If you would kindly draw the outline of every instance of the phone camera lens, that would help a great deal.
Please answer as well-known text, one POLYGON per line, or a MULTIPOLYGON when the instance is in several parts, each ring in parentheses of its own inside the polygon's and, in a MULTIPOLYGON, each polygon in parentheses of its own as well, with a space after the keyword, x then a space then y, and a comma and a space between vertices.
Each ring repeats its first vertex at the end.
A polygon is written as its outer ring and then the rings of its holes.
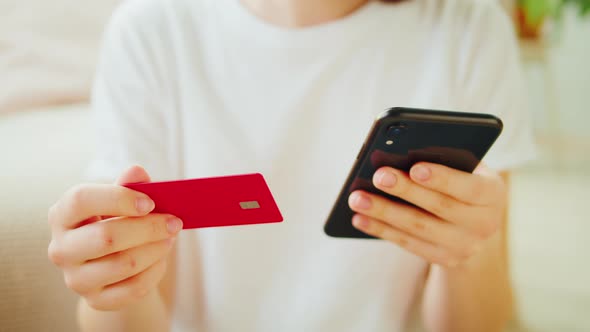
POLYGON ((397 138, 401 136, 406 130, 406 126, 404 124, 400 123, 397 123, 388 128, 387 137, 392 138, 397 138))

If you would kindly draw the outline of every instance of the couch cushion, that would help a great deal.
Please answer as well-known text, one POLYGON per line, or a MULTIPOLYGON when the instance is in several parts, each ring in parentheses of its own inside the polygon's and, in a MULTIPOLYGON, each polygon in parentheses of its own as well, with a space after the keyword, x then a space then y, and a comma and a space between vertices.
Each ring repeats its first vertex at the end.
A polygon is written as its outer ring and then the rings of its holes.
POLYGON ((0 74, 0 113, 51 105, 87 100, 96 60, 100 38, 104 26, 115 6, 121 0, 93 0, 89 1, 63 0, 48 1, 42 0, 0 1, 0 74))
POLYGON ((46 220, 47 209, 67 187, 80 181, 92 152, 92 138, 88 131, 89 126, 87 105, 43 109, 32 112, 17 113, 0 116, 0 150, 2 154, 2 171, 0 175, 0 238, 0 293, 2 297, 0 304, 0 330, 4 332, 13 331, 76 331, 75 314, 76 296, 64 286, 62 274, 48 262, 46 251, 50 236, 46 220))

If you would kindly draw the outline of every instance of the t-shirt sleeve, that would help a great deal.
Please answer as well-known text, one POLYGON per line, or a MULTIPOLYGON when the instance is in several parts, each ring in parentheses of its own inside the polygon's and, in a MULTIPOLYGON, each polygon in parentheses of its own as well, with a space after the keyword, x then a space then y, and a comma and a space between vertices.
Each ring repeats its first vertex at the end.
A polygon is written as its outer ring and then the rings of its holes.
POLYGON ((534 158, 536 151, 533 135, 533 124, 526 100, 527 96, 524 86, 522 71, 519 59, 517 41, 508 17, 499 6, 491 1, 474 1, 480 4, 477 11, 474 11, 470 21, 463 33, 464 37, 460 44, 459 61, 459 79, 457 92, 461 110, 468 112, 488 113, 498 116, 503 122, 503 132, 484 159, 485 163, 490 167, 497 170, 506 170, 520 165, 534 158))
POLYGON ((87 177, 92 180, 101 181, 113 181, 128 167, 135 164, 143 166, 154 180, 170 177, 173 169, 166 150, 166 120, 163 114, 164 106, 161 82, 158 78, 157 65, 152 57, 153 53, 149 46, 150 36, 138 26, 138 18, 143 14, 136 11, 134 4, 124 4, 115 13, 106 29, 92 94, 92 111, 96 149, 94 157, 87 170, 87 177))

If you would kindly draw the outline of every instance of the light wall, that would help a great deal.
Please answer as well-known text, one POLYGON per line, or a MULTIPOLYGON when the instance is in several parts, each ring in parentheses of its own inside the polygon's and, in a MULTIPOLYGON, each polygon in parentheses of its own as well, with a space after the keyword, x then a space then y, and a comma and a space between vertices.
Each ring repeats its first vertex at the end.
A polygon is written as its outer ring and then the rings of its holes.
POLYGON ((546 62, 532 61, 524 64, 529 96, 529 103, 533 116, 540 148, 540 157, 537 164, 557 166, 557 168, 583 170, 590 160, 590 154, 580 152, 590 150, 590 15, 582 20, 574 10, 569 10, 565 13, 562 23, 554 28, 547 39, 546 44, 548 49, 546 62))
MULTIPOLYGON (((562 122, 561 129, 573 134, 590 135, 590 131, 586 124, 580 118, 590 119, 590 16, 582 19, 573 11, 568 11, 564 18, 561 27, 557 27, 555 31, 548 41, 549 53, 548 69, 553 80, 550 84, 554 87, 558 110, 562 122)), ((546 92, 543 85, 544 73, 540 63, 525 63, 525 68, 531 101, 531 105, 533 113, 541 116, 549 111, 546 102, 546 92)), ((546 121, 537 121, 540 128, 548 127, 546 121)))

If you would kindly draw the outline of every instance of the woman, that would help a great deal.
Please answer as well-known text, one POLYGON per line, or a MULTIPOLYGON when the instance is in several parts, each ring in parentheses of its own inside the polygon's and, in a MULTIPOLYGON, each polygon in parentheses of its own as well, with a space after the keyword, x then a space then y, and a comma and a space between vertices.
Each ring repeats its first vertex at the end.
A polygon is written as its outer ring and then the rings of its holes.
POLYGON ((95 179, 111 179, 120 175, 115 185, 82 184, 67 192, 49 211, 53 235, 48 255, 64 272, 66 285, 81 295, 78 316, 83 331, 402 331, 413 303, 423 301, 423 320, 430 331, 500 331, 509 316, 512 304, 506 253, 507 170, 529 158, 533 150, 530 125, 523 108, 515 44, 508 19, 493 0, 409 0, 390 3, 361 0, 200 0, 129 0, 117 11, 107 31, 94 91, 99 152, 90 172, 95 179), (331 239, 322 234, 323 222, 375 115, 390 106, 410 106, 497 114, 505 123, 504 133, 485 159, 489 168, 481 167, 472 175, 432 164, 418 163, 408 175, 387 167, 375 173, 374 183, 385 192, 404 198, 425 210, 403 206, 363 193, 351 194, 350 205, 358 214, 351 222, 359 229, 384 241, 331 239), (254 172, 264 173, 286 218, 283 224, 179 232, 183 222, 173 217, 151 213, 154 203, 146 196, 117 185, 123 183, 151 181, 145 169, 131 164, 143 165, 155 181, 254 172))

